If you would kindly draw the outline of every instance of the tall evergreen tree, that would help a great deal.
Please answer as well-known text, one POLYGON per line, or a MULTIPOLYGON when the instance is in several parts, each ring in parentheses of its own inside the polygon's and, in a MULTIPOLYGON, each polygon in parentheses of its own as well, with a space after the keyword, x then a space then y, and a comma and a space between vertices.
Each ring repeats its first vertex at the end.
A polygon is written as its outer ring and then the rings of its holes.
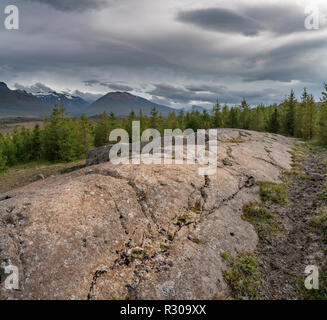
POLYGON ((153 129, 159 129, 159 118, 157 109, 154 106, 151 110, 150 117, 150 128, 153 129))
POLYGON ((186 128, 185 121, 185 114, 183 110, 182 110, 180 111, 179 111, 177 119, 178 124, 178 128, 182 130, 183 132, 186 128))
POLYGON ((304 105, 303 104, 302 122, 301 120, 302 128, 302 137, 306 139, 312 139, 314 134, 315 127, 317 114, 317 108, 316 104, 312 95, 308 95, 308 96, 304 105))
POLYGON ((226 128, 230 127, 229 114, 229 109, 227 104, 225 104, 222 109, 221 118, 222 123, 222 127, 226 128))
POLYGON ((217 101, 216 105, 213 107, 212 114, 212 127, 214 128, 218 128, 222 127, 222 122, 221 107, 218 101, 217 101))
POLYGON ((319 142, 325 145, 327 145, 327 84, 324 84, 324 90, 326 90, 322 92, 321 104, 319 109, 319 113, 317 125, 317 137, 319 142))
POLYGON ((93 140, 92 131, 92 126, 85 114, 82 114, 81 118, 80 119, 77 123, 76 134, 77 143, 78 155, 79 157, 83 156, 87 155, 86 154, 90 149, 93 143, 92 138, 93 140))
POLYGON ((77 143, 72 120, 68 116, 63 107, 59 108, 55 106, 49 120, 45 122, 44 133, 44 148, 47 161, 48 160, 56 162, 62 161, 67 162, 74 160, 78 157, 78 152, 77 143))
POLYGON ((292 89, 288 99, 284 102, 283 106, 284 112, 284 119, 283 123, 284 127, 284 132, 285 134, 290 136, 294 136, 295 130, 296 111, 297 101, 293 90, 292 89))
POLYGON ((170 129, 174 130, 174 129, 178 128, 178 122, 175 112, 171 112, 173 113, 170 113, 167 119, 167 128, 170 129))
POLYGON ((212 123, 211 124, 211 119, 209 114, 207 110, 204 109, 200 119, 200 124, 201 122, 200 128, 203 129, 208 129, 210 128, 212 123))
POLYGON ((230 110, 229 119, 229 123, 231 128, 243 128, 241 127, 240 126, 240 111, 238 107, 232 107, 230 110))
POLYGON ((241 108, 240 117, 240 124, 242 129, 249 129, 250 125, 250 107, 247 103, 245 99, 243 99, 241 103, 240 110, 241 108))
POLYGON ((279 119, 278 108, 279 107, 275 106, 273 112, 270 117, 269 119, 268 126, 268 131, 272 133, 278 133, 280 129, 280 124, 279 119))
POLYGON ((32 159, 35 160, 40 160, 42 156, 42 139, 40 125, 38 124, 36 124, 33 130, 32 137, 32 159))
POLYGON ((0 132, 0 173, 2 173, 6 171, 7 169, 7 158, 4 153, 4 138, 2 134, 0 132))
POLYGON ((103 146, 108 144, 109 142, 109 136, 111 128, 110 124, 110 120, 106 112, 104 111, 100 116, 100 118, 94 129, 94 145, 97 147, 103 146))

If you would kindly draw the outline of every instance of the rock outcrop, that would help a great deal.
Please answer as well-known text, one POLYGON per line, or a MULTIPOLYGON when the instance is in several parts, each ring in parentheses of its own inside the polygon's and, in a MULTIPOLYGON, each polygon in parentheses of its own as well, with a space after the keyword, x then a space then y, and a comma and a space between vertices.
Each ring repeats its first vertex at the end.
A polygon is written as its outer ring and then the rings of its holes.
POLYGON ((91 166, 63 175, 35 182, 23 188, 0 195, 0 264, 11 264, 19 268, 19 290, 7 290, 4 285, 6 275, 2 274, 0 299, 208 299, 229 294, 222 276, 222 269, 226 267, 219 253, 227 251, 233 253, 241 249, 254 250, 259 239, 252 225, 241 219, 241 210, 244 203, 260 199, 255 181, 262 180, 279 181, 282 169, 288 169, 292 159, 288 151, 293 147, 294 140, 277 135, 232 129, 219 129, 218 147, 219 159, 217 173, 210 176, 201 176, 198 172, 199 165, 115 165, 109 162, 91 166))

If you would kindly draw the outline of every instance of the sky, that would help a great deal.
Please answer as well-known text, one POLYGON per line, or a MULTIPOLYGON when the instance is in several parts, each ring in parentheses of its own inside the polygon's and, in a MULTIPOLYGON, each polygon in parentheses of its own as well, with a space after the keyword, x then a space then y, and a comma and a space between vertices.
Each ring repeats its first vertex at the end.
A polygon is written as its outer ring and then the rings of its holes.
POLYGON ((238 104, 244 97, 251 105, 280 103, 293 88, 299 97, 304 86, 319 100, 323 83, 327 81, 327 1, 286 0, 200 0, 92 0, 0 0, 0 81, 6 82, 11 89, 24 89, 30 92, 49 90, 74 93, 90 101, 112 91, 126 91, 149 99, 156 103, 178 108, 199 105, 210 109, 218 99, 221 103, 238 104), (11 3, 19 8, 20 25, 19 30, 6 30, 3 23, 5 19, 4 8, 11 3), (305 21, 309 14, 304 12, 308 6, 319 9, 319 29, 309 30, 305 29, 305 21))

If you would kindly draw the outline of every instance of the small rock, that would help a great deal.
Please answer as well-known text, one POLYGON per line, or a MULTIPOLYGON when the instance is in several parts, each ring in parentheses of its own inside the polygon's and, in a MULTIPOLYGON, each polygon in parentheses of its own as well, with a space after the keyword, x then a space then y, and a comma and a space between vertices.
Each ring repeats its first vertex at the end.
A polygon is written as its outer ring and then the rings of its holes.
POLYGON ((32 180, 33 182, 41 180, 44 180, 45 178, 45 176, 43 174, 39 173, 39 174, 35 176, 32 180))
POLYGON ((222 161, 225 166, 233 166, 233 165, 232 161, 228 158, 224 158, 226 159, 222 159, 224 160, 222 161))

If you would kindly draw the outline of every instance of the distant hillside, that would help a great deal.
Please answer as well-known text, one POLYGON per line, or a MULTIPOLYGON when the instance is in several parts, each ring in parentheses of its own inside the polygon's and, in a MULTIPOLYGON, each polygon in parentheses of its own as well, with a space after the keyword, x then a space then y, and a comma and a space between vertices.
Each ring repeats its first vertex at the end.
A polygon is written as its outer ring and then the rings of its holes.
POLYGON ((19 90, 10 90, 6 84, 0 81, 0 118, 28 117, 31 118, 31 117, 38 118, 50 113, 52 109, 51 107, 47 105, 36 97, 30 94, 25 91, 19 90))
POLYGON ((56 104, 60 106, 64 106, 67 112, 71 115, 79 115, 83 113, 85 108, 89 106, 89 103, 83 99, 79 97, 68 94, 62 93, 58 93, 54 91, 50 91, 52 92, 39 92, 33 95, 35 96, 43 102, 49 106, 52 107, 56 104))
POLYGON ((203 113, 204 109, 205 110, 209 112, 212 110, 207 110, 201 106, 193 105, 192 106, 188 108, 184 108, 182 109, 186 112, 199 111, 201 113, 203 113))
POLYGON ((176 111, 175 109, 165 106, 157 104, 145 99, 131 94, 126 92, 111 92, 104 96, 99 99, 86 108, 84 112, 90 116, 100 114, 105 111, 108 113, 112 111, 115 115, 119 116, 124 115, 128 115, 132 109, 138 114, 138 113, 141 108, 144 114, 150 114, 151 109, 154 107, 164 116, 166 116, 171 112, 176 111))

